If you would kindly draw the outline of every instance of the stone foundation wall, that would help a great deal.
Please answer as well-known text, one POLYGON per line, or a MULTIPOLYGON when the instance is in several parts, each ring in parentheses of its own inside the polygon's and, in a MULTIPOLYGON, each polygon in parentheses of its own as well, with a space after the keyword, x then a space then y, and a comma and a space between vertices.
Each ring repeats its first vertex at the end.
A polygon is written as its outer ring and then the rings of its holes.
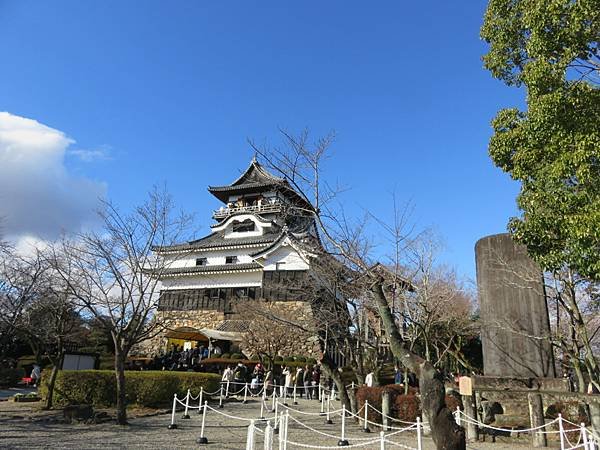
POLYGON ((157 314, 157 319, 164 323, 166 329, 154 337, 143 342, 134 348, 131 353, 135 355, 139 355, 154 356, 162 354, 166 350, 168 339, 165 335, 171 330, 183 327, 192 327, 197 329, 206 328, 213 329, 223 322, 225 317, 223 312, 211 310, 191 310, 189 311, 159 311, 157 314))
MULTIPOLYGON (((189 310, 185 311, 159 311, 156 318, 165 323, 165 327, 171 330, 184 327, 216 329, 226 318, 223 312, 212 310, 189 310)), ((299 355, 317 358, 321 355, 317 337, 306 333, 301 333, 302 337, 291 346, 284 348, 281 352, 281 356, 290 356, 299 355)), ((273 303, 287 315, 300 323, 310 324, 314 319, 313 312, 309 303, 301 301, 278 301, 273 303)), ((165 336, 169 330, 166 330, 153 338, 143 342, 134 348, 130 354, 134 355, 154 356, 164 353, 168 340, 165 336)), ((234 308, 234 315, 228 314, 228 319, 245 320, 244 307, 234 308)), ((249 357, 251 352, 245 352, 249 357)))

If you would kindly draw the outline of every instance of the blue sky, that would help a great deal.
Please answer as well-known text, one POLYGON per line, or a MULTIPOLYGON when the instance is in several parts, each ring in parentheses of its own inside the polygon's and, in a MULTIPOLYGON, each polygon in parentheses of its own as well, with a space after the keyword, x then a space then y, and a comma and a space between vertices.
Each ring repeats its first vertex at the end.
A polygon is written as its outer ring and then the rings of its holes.
POLYGON ((181 207, 196 212, 201 229, 208 230, 210 211, 219 205, 205 187, 232 181, 253 157, 245 139, 278 142, 277 126, 296 132, 308 127, 315 138, 334 129, 337 136, 327 176, 352 188, 345 196, 346 209, 359 215, 364 207, 384 216, 389 209, 391 191, 415 205, 414 220, 420 227, 433 226, 447 241, 443 258, 468 277, 475 277, 473 247, 478 237, 504 231, 509 217, 516 214, 515 199, 518 186, 490 162, 487 151, 491 120, 499 108, 522 105, 523 93, 493 80, 480 61, 487 47, 478 37, 486 2, 308 1, 300 2, 104 1, 58 1, 0 0, 0 111, 33 120, 64 133, 72 141, 63 155, 62 169, 71 177, 95 183, 124 208, 140 201, 153 183, 165 181, 181 207))

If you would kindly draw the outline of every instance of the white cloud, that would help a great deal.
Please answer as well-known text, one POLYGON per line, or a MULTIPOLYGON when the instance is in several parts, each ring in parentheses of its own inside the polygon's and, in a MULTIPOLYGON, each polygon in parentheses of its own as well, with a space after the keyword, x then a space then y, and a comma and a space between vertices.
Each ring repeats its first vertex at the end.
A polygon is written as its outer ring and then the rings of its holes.
POLYGON ((103 197, 106 191, 105 184, 71 174, 64 165, 67 148, 75 142, 62 132, 44 125, 34 120, 14 115, 7 112, 0 112, 0 231, 6 238, 16 241, 22 238, 47 240, 56 238, 63 232, 73 232, 93 223, 99 198, 103 197))
POLYGON ((106 145, 103 145, 99 147, 94 149, 81 149, 81 148, 70 150, 69 149, 68 154, 73 156, 79 159, 84 162, 106 161, 112 159, 110 153, 111 147, 106 145))

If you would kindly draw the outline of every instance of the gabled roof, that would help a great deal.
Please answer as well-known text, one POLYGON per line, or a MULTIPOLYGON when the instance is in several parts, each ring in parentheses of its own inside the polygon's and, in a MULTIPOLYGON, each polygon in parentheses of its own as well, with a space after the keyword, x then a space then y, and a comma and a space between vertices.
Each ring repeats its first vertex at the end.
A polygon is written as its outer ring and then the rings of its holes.
POLYGON ((277 190, 281 191, 288 196, 291 200, 305 208, 312 210, 312 205, 290 186, 289 182, 284 178, 275 176, 269 172, 254 158, 244 173, 229 185, 217 186, 209 186, 208 191, 223 202, 227 202, 230 195, 242 194, 272 190, 277 190))
POLYGON ((267 230, 263 235, 257 236, 230 238, 225 238, 225 230, 216 231, 200 239, 170 246, 159 247, 152 249, 160 253, 187 251, 203 251, 232 248, 235 247, 262 247, 267 246, 276 241, 282 233, 281 229, 277 229, 273 230, 273 227, 265 229, 267 230))
POLYGON ((211 265, 197 266, 183 267, 169 268, 162 271, 161 276, 197 275, 210 274, 217 272, 222 273, 226 273, 243 271, 247 272, 261 270, 262 266, 254 261, 250 263, 227 264, 223 265, 211 265))
POLYGON ((250 192, 254 190, 265 190, 261 188, 274 187, 285 183, 284 179, 273 175, 263 168, 254 157, 249 166, 243 174, 229 185, 219 186, 209 186, 208 190, 219 199, 226 203, 229 196, 236 192, 242 193, 245 192, 250 192))

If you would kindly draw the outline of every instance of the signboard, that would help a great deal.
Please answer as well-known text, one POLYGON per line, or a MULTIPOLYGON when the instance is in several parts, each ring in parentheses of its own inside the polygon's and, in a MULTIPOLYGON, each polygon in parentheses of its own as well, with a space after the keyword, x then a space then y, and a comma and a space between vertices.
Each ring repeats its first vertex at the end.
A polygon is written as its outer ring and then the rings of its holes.
POLYGON ((459 391, 460 395, 468 396, 472 396, 473 391, 472 387, 473 385, 471 377, 462 376, 464 377, 459 377, 459 391))

